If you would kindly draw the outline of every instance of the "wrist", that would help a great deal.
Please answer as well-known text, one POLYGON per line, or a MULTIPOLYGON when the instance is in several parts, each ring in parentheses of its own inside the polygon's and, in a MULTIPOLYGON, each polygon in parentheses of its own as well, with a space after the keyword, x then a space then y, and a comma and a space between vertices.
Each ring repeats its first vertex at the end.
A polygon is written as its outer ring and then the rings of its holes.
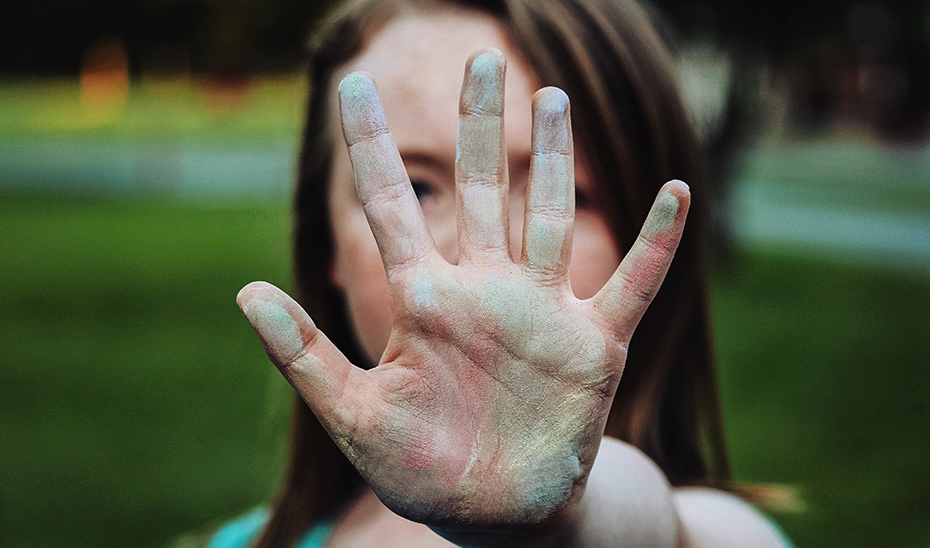
POLYGON ((579 522, 577 519, 566 522, 565 517, 559 516, 558 524, 554 523, 536 526, 520 525, 504 525, 489 527, 477 527, 471 526, 457 527, 444 527, 430 526, 432 530, 447 540, 462 548, 553 548, 571 545, 571 539, 575 537, 579 522))
POLYGON ((573 546, 582 522, 587 511, 587 501, 584 495, 584 482, 576 486, 570 498, 565 504, 549 513, 536 522, 526 523, 429 525, 432 530, 447 540, 463 548, 549 548, 573 546))

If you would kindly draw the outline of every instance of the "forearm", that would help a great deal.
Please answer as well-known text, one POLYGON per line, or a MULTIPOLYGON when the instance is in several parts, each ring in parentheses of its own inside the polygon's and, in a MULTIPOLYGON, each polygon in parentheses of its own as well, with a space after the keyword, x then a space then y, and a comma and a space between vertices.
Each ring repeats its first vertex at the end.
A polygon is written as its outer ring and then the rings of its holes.
POLYGON ((677 516, 670 487, 664 475, 652 460, 635 447, 612 438, 604 437, 598 455, 588 479, 586 490, 567 527, 554 534, 535 534, 528 532, 513 531, 473 535, 466 529, 456 532, 436 530, 441 534, 463 548, 562 548, 637 547, 674 548, 677 541, 677 516))
POLYGON ((662 472, 653 461, 635 447, 605 436, 588 481, 578 517, 557 546, 594 548, 653 547, 673 548, 677 541, 677 516, 673 501, 671 488, 662 472))

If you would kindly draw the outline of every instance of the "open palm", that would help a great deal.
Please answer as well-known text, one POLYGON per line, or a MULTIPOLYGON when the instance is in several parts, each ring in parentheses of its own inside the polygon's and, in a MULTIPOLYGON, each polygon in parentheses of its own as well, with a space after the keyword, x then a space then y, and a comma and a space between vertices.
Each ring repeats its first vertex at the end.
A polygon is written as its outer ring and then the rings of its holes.
POLYGON ((544 88, 534 96, 532 159, 520 260, 513 260, 509 248, 506 161, 503 139, 503 56, 495 50, 481 50, 469 59, 461 98, 456 190, 460 257, 457 264, 449 264, 436 250, 388 128, 371 78, 361 73, 350 74, 340 85, 343 128, 355 172, 358 191, 387 272, 393 319, 392 333, 379 366, 367 371, 352 365, 316 327, 298 304, 269 284, 257 282, 244 287, 237 300, 274 361, 384 503, 402 516, 431 524, 538 524, 579 500, 595 458, 634 328, 661 284, 680 238, 690 199, 687 185, 674 180, 663 187, 638 239, 608 283, 592 299, 577 300, 568 281, 574 206, 573 156, 568 99, 560 89, 544 88))

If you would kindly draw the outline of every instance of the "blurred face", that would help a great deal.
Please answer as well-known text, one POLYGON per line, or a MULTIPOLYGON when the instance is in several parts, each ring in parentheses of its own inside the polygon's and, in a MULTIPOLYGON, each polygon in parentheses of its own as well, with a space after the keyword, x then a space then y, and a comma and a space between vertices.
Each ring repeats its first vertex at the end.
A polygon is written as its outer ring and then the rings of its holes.
MULTIPOLYGON (((370 73, 377 85, 392 135, 402 156, 436 246, 445 259, 454 264, 458 259, 455 207, 455 164, 459 95, 466 61, 471 53, 483 47, 494 47, 502 51, 508 59, 505 98, 505 121, 510 180, 511 252, 520 255, 525 191, 529 175, 532 95, 540 86, 536 75, 523 61, 518 51, 510 44, 504 30, 493 18, 476 12, 450 10, 427 14, 413 14, 396 19, 375 36, 366 49, 336 74, 336 81, 356 69, 370 73)), ((355 333, 372 365, 378 363, 388 341, 392 324, 387 281, 380 254, 356 192, 352 168, 340 131, 338 100, 334 95, 330 123, 336 143, 329 199, 335 243, 333 283, 345 293, 355 333)), ((604 212, 593 203, 594 182, 583 160, 585 152, 575 147, 576 210, 571 269, 571 285, 577 298, 590 298, 602 287, 619 264, 619 253, 604 212)))

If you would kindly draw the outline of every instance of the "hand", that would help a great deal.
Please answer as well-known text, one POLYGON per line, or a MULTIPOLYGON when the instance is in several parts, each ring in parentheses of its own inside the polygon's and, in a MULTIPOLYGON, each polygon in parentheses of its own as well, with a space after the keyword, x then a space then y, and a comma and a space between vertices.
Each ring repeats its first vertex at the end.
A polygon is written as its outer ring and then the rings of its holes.
POLYGON ((253 282, 241 291, 237 301, 261 338, 269 355, 383 502, 397 514, 438 527, 550 526, 573 516, 596 456, 634 328, 660 286, 679 241, 690 201, 688 186, 675 180, 663 186, 637 241, 603 289, 589 300, 578 300, 570 290, 569 271, 574 205, 573 159, 568 97, 556 88, 543 88, 534 96, 533 153, 520 260, 514 262, 509 251, 506 160, 502 136, 503 56, 495 50, 482 50, 470 58, 462 91, 457 175, 459 264, 449 264, 436 250, 388 128, 372 80, 362 73, 349 74, 339 86, 344 133, 355 172, 359 195, 382 256, 390 289, 393 323, 391 336, 379 366, 367 371, 352 365, 315 325, 297 303, 269 284, 253 282))

